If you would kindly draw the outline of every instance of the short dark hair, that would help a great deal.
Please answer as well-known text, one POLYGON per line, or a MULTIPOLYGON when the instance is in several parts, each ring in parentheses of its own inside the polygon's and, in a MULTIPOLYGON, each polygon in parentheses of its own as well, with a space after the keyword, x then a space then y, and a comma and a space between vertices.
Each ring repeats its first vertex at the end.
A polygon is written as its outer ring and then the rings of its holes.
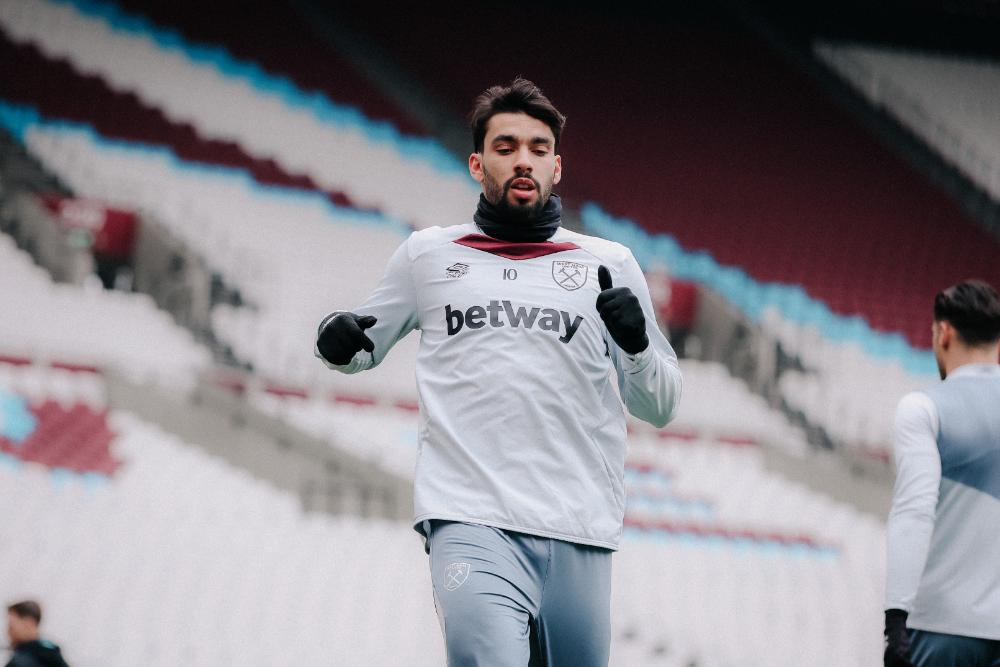
POLYGON ((16 615, 22 618, 32 618, 37 623, 41 622, 42 613, 40 605, 36 602, 32 600, 27 600, 15 603, 8 606, 8 612, 16 615))
POLYGON ((514 113, 521 112, 546 123, 552 131, 557 149, 566 119, 543 93, 539 87, 532 82, 518 76, 507 86, 492 86, 478 96, 469 117, 473 135, 473 143, 475 152, 482 152, 489 119, 495 114, 509 112, 514 113))
POLYGON ((970 279, 947 288, 936 295, 934 303, 934 321, 947 321, 956 329, 962 341, 969 345, 974 346, 997 342, 1000 338, 1000 299, 996 290, 985 281, 970 279))

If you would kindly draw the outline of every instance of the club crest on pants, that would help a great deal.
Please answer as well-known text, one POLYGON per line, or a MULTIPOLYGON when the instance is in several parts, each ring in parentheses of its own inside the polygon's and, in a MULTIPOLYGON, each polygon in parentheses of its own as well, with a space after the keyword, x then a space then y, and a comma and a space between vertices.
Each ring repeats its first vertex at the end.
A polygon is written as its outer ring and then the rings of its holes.
POLYGON ((447 565, 445 572, 445 589, 449 591, 455 590, 463 584, 466 580, 470 571, 470 564, 462 562, 457 562, 447 565))

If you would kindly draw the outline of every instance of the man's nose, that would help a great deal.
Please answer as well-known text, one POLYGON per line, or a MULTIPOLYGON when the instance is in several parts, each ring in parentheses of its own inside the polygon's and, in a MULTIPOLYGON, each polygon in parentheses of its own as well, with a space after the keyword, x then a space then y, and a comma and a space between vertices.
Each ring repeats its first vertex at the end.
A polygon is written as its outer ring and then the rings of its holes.
POLYGON ((531 156, 531 151, 527 148, 523 148, 517 152, 517 159, 514 166, 515 170, 519 172, 529 173, 532 171, 531 156))

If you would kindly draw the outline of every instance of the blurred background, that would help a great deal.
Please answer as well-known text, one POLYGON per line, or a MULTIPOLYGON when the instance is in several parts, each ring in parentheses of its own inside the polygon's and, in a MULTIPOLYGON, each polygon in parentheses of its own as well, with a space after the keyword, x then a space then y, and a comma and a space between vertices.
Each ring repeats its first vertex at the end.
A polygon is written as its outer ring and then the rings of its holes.
POLYGON ((1000 14, 995 1, 841 2, 570 3, 360 3, 127 0, 0 0, 0 598, 40 600, 44 634, 60 644, 71 665, 442 665, 444 656, 421 540, 409 525, 418 418, 413 373, 417 335, 402 341, 380 368, 356 377, 330 372, 312 355, 316 325, 330 310, 357 305, 374 287, 390 254, 411 230, 470 221, 479 190, 465 168, 472 141, 464 117, 481 90, 521 75, 536 82, 569 118, 561 151, 566 227, 625 243, 645 269, 660 320, 682 358, 685 392, 678 418, 663 430, 631 423, 625 539, 614 563, 612 664, 689 666, 881 665, 885 519, 892 488, 891 423, 899 397, 938 378, 930 346, 931 303, 936 291, 970 276, 1000 285, 1000 14))

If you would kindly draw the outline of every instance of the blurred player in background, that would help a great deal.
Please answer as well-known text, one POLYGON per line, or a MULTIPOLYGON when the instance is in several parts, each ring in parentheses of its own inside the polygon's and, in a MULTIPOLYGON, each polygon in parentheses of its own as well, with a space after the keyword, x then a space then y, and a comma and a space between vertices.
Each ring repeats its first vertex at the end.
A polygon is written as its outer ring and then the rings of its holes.
POLYGON ((893 504, 888 523, 888 563, 885 666, 908 665, 944 667, 1000 667, 1000 414, 1000 299, 992 287, 981 281, 965 281, 938 293, 934 304, 933 347, 943 382, 925 391, 908 394, 900 402, 896 414, 894 439, 897 473, 893 504))
POLYGON ((8 620, 7 631, 13 654, 6 667, 69 667, 61 655, 61 649, 50 641, 40 638, 39 626, 41 621, 42 613, 40 605, 36 601, 27 600, 8 606, 8 620))
POLYGON ((630 413, 660 427, 670 421, 680 398, 681 378, 675 353, 656 325, 646 283, 630 251, 619 244, 562 229, 560 198, 551 192, 563 172, 558 146, 565 118, 532 82, 521 79, 491 88, 478 98, 471 116, 474 149, 468 169, 483 191, 471 222, 417 231, 396 251, 372 296, 352 312, 334 312, 319 326, 316 353, 336 370, 350 374, 377 366, 397 341, 414 329, 422 331, 416 371, 422 421, 415 485, 415 528, 427 538, 434 593, 450 665, 606 665, 609 659, 611 552, 618 547, 624 513, 625 415, 609 374, 613 368, 621 395, 630 413))

